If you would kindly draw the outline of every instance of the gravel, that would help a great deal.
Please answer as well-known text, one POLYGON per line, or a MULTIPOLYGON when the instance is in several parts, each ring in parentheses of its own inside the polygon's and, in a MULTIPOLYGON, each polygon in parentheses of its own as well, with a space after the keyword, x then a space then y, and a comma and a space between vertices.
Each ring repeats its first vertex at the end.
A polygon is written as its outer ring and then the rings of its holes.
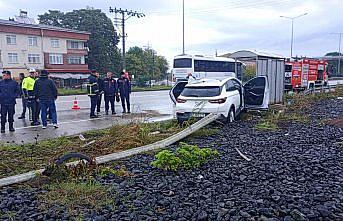
MULTIPOLYGON (((155 159, 152 154, 139 155, 119 162, 136 175, 132 178, 116 177, 110 175, 102 178, 98 178, 100 182, 116 190, 115 199, 115 205, 102 208, 97 211, 83 211, 85 220, 262 220, 276 221, 307 220, 343 220, 343 149, 338 142, 342 142, 343 132, 341 127, 321 125, 316 119, 336 118, 343 116, 343 101, 339 100, 323 101, 311 108, 311 114, 314 121, 309 124, 294 123, 289 122, 277 131, 261 131, 254 129, 255 122, 237 122, 222 129, 218 134, 202 139, 191 139, 190 143, 197 144, 201 147, 210 147, 216 149, 220 152, 220 157, 207 163, 200 168, 188 171, 167 172, 154 168, 149 164, 155 159), (242 159, 236 151, 235 146, 253 160, 249 162, 242 159)), ((58 206, 54 206, 47 211, 40 211, 37 196, 45 190, 39 188, 23 189, 9 187, 1 190, 0 195, 0 214, 5 214, 9 211, 16 211, 15 220, 69 220, 68 212, 59 212, 58 206)))

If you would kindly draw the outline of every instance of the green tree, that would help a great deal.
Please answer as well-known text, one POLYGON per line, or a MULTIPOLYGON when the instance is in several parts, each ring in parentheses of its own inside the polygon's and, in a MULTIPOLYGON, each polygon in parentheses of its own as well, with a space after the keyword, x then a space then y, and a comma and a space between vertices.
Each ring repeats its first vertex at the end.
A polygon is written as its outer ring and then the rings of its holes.
POLYGON ((165 57, 158 55, 155 50, 149 49, 143 49, 139 47, 131 47, 128 51, 126 55, 127 71, 135 76, 135 80, 141 84, 150 80, 160 80, 164 78, 167 72, 169 65, 165 57))
POLYGON ((88 42, 88 46, 90 50, 88 56, 88 62, 89 68, 98 70, 100 73, 104 73, 108 71, 119 72, 120 68, 121 57, 117 45, 119 41, 118 36, 114 28, 112 21, 99 9, 87 8, 86 9, 74 10, 71 12, 62 13, 64 12, 48 10, 50 11, 38 17, 38 21, 42 24, 52 25, 60 27, 89 32, 91 33, 90 38, 88 42))

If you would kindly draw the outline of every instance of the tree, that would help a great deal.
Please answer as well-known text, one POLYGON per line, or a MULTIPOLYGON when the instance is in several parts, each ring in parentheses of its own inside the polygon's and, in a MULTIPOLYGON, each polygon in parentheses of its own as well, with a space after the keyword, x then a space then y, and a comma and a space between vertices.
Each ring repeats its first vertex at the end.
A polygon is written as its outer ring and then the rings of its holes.
POLYGON ((324 55, 327 56, 340 56, 338 55, 342 56, 343 54, 338 52, 330 52, 324 55))
POLYGON ((139 47, 131 47, 128 51, 126 55, 127 67, 126 66, 127 71, 135 76, 135 80, 140 84, 142 84, 150 80, 160 80, 164 78, 167 72, 169 65, 165 57, 157 55, 155 50, 149 49, 143 49, 139 47))
POLYGON ((75 10, 71 12, 63 13, 64 12, 50 10, 46 13, 38 16, 38 19, 41 24, 53 25, 55 26, 89 32, 91 33, 90 38, 88 42, 88 46, 90 50, 88 56, 88 64, 90 69, 95 69, 102 73, 109 71, 116 72, 120 72, 120 67, 121 57, 117 45, 119 41, 117 33, 114 28, 112 21, 99 9, 87 8, 85 9, 75 10))

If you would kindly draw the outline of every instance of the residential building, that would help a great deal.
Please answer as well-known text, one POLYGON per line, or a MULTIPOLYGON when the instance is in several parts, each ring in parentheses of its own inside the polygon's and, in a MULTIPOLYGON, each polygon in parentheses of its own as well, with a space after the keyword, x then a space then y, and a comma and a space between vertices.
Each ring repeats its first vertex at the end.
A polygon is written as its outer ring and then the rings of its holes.
POLYGON ((87 57, 88 53, 87 42, 91 33, 86 32, 50 26, 35 23, 33 19, 29 19, 26 12, 21 12, 21 16, 16 16, 16 21, 12 20, 4 20, 0 19, 0 70, 10 70, 16 78, 20 72, 27 73, 29 68, 35 68, 39 70, 46 69, 54 76, 63 78, 64 73, 80 79, 84 77, 89 71, 87 63, 87 57))

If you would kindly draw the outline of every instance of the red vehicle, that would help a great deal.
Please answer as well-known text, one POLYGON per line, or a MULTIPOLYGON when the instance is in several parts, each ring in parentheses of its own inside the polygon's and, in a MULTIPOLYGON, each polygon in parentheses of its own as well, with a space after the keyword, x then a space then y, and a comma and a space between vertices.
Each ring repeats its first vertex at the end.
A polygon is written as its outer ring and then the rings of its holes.
POLYGON ((287 61, 285 65, 285 90, 303 90, 316 87, 317 86, 322 86, 322 85, 326 86, 328 81, 328 75, 327 70, 328 62, 323 60, 313 59, 300 59, 302 60, 291 61, 287 61))

